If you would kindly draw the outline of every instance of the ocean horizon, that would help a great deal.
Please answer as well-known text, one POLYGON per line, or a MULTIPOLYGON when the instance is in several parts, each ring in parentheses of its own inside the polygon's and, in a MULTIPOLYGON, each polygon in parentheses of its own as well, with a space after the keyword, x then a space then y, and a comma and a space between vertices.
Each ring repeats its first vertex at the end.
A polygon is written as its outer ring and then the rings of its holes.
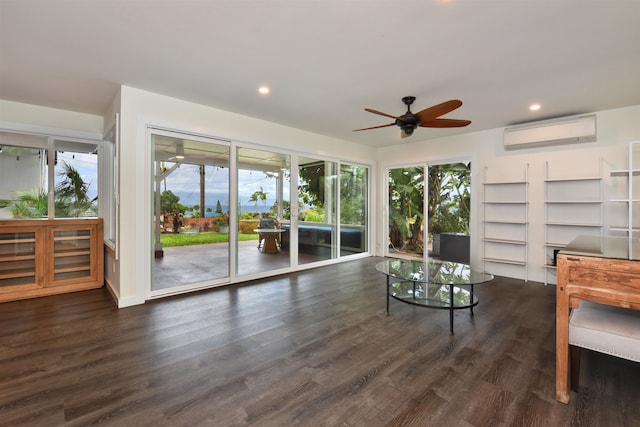
MULTIPOLYGON (((270 212, 271 208, 270 206, 258 205, 259 206, 251 205, 241 205, 239 214, 246 213, 255 213, 270 212)), ((205 218, 215 217, 219 215, 216 211, 216 205, 205 205, 205 218), (210 209, 210 211, 206 210, 210 209)), ((229 212, 229 205, 221 205, 221 209, 223 213, 229 212)), ((186 211, 184 216, 189 216, 197 211, 186 211)))

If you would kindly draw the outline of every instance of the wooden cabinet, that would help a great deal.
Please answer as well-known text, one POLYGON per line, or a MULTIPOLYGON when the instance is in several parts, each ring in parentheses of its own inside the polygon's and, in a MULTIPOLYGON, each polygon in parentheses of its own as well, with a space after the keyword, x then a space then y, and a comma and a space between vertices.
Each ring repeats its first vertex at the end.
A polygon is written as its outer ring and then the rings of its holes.
POLYGON ((104 279, 103 224, 101 219, 59 219, 53 220, 43 219, 41 220, 10 220, 0 221, 0 302, 29 298, 101 287, 104 279))

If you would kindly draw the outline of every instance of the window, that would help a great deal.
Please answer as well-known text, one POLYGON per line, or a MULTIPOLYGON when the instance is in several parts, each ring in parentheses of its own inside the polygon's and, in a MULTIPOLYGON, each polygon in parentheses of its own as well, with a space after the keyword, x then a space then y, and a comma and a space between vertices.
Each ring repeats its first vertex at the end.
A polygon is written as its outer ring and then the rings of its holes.
POLYGON ((343 256, 355 253, 367 252, 368 189, 368 170, 366 167, 347 164, 341 164, 340 169, 340 254, 343 256))
POLYGON ((9 219, 89 217, 95 217, 98 213, 98 177, 97 164, 99 141, 84 141, 6 132, 0 132, 0 218, 9 219))
POLYGON ((119 164, 118 157, 118 116, 115 116, 115 123, 106 136, 99 157, 99 175, 101 178, 99 181, 101 198, 99 216, 104 219, 104 239, 105 245, 113 251, 115 259, 118 259, 119 254, 118 247, 118 209, 119 193, 118 168, 119 164))

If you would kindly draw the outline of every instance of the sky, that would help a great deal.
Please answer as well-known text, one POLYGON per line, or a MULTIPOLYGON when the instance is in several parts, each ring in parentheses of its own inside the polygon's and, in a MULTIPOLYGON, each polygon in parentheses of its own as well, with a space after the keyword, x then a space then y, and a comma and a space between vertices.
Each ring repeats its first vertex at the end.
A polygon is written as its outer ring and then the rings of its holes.
POLYGON ((63 170, 65 162, 74 167, 79 173, 85 183, 89 184, 88 196, 92 199, 97 196, 98 192, 97 165, 97 155, 85 153, 61 152, 59 150, 57 160, 55 182, 56 186, 60 182, 62 178, 58 176, 58 173, 63 170))
MULTIPOLYGON (((200 204, 199 185, 199 167, 195 165, 183 164, 175 170, 163 181, 161 188, 163 192, 167 188, 180 197, 180 203, 188 207, 200 204)), ((276 179, 269 177, 261 171, 238 170, 239 200, 242 206, 252 207, 255 203, 249 201, 253 193, 261 188, 267 194, 266 203, 267 210, 276 202, 276 179)), ((92 199, 98 194, 97 177, 97 156, 92 154, 65 152, 58 152, 58 163, 56 168, 56 184, 60 179, 57 174, 62 168, 65 161, 78 170, 84 181, 89 184, 89 195, 92 199)), ((229 169, 210 166, 206 166, 205 171, 205 206, 215 208, 218 200, 224 207, 228 206, 229 200, 229 169)), ((289 190, 285 188, 285 200, 289 200, 289 190)), ((264 207, 264 202, 258 201, 258 208, 264 207)), ((171 162, 166 162, 167 167, 173 166, 171 162)))
MULTIPOLYGON (((180 197, 180 203, 188 207, 200 204, 199 187, 199 166, 183 164, 169 175, 163 182, 161 187, 162 191, 169 190, 180 197)), ((261 171, 255 171, 239 170, 238 175, 239 199, 241 206, 253 206, 254 202, 249 201, 253 193, 261 189, 267 194, 266 201, 267 210, 276 202, 276 179, 269 177, 261 171)), ((207 166, 205 170, 205 205, 215 208, 218 199, 223 206, 227 206, 229 202, 229 169, 207 166)), ((287 190, 285 187, 285 200, 289 199, 287 190)), ((265 202, 259 201, 258 206, 263 207, 265 202)), ((172 167, 172 163, 167 162, 166 167, 172 167)))

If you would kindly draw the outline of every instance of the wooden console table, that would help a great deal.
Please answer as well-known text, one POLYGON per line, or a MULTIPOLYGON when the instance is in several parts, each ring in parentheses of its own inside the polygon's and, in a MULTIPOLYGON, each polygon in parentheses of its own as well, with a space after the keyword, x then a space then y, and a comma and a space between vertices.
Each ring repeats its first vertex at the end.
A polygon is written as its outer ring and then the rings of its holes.
POLYGON ((10 301, 88 289, 102 287, 104 280, 104 264, 103 221, 98 218, 84 218, 80 219, 46 219, 0 220, 0 302, 10 301))
POLYGON ((623 237, 615 237, 581 236, 565 247, 558 256, 557 266, 556 357, 556 400, 565 403, 569 403, 569 320, 570 310, 578 307, 581 300, 640 310, 640 240, 623 237))

